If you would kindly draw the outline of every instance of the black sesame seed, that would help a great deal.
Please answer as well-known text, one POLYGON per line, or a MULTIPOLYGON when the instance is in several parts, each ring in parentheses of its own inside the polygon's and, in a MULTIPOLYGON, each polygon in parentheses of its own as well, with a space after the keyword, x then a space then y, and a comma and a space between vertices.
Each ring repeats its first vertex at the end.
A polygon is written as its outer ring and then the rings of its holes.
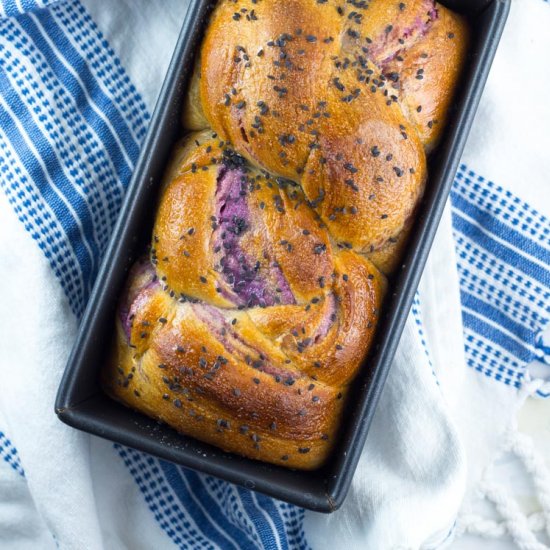
POLYGON ((334 78, 333 81, 334 86, 340 91, 344 91, 345 90, 345 86, 340 82, 339 78, 334 78))
POLYGON ((326 245, 322 243, 315 245, 313 250, 314 252, 314 254, 319 255, 326 251, 326 245))

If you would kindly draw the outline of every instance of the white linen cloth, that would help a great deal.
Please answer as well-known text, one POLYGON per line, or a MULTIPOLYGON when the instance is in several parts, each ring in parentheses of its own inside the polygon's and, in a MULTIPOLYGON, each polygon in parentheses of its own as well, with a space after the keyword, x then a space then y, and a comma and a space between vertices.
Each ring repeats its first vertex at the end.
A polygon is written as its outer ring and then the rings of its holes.
MULTIPOLYGON (((509 426, 526 394, 474 372, 465 363, 459 284, 450 206, 445 213, 419 289, 420 314, 410 315, 349 496, 341 510, 329 516, 306 512, 304 523, 307 542, 316 550, 343 548, 409 549, 434 548, 447 540, 463 501, 498 448, 501 434, 509 426), (422 319, 421 335, 417 319, 422 319)), ((16 448, 26 478, 0 462, 0 547, 17 550, 26 548, 107 549, 171 548, 173 543, 149 509, 140 490, 111 443, 80 433, 60 423, 52 412, 55 393, 77 329, 77 321, 47 259, 20 222, 4 194, 0 192, 0 281, 0 428, 16 448)), ((465 164, 521 196, 545 214, 550 214, 550 192, 547 179, 550 171, 550 108, 545 98, 550 82, 546 56, 550 49, 550 7, 541 0, 514 0, 511 16, 464 157, 465 164)), ((115 51, 149 109, 153 108, 186 8, 183 0, 84 0, 84 4, 115 51)))

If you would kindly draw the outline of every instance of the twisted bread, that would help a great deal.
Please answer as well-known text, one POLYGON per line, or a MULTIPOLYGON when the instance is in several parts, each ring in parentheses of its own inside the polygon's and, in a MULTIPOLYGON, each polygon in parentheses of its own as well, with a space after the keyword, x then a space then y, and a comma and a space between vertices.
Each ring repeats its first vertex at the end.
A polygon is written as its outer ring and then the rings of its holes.
POLYGON ((154 227, 150 258, 141 260, 132 269, 118 310, 116 339, 112 360, 103 371, 103 386, 115 399, 166 422, 181 432, 248 457, 302 469, 318 468, 327 459, 336 439, 346 393, 371 344, 386 285, 385 273, 392 272, 406 243, 414 211, 426 181, 426 155, 439 138, 465 52, 467 31, 463 20, 431 1, 350 0, 346 3, 329 0, 221 0, 212 16, 184 108, 184 124, 196 132, 180 143, 167 170, 154 227))
POLYGON ((299 468, 315 468, 324 461, 333 443, 346 390, 370 344, 386 280, 370 262, 350 250, 334 248, 326 230, 296 185, 257 171, 207 132, 189 138, 176 153, 161 200, 154 228, 152 262, 145 260, 134 266, 120 306, 115 357, 104 376, 106 391, 128 404, 165 421, 185 433, 243 455, 299 468))
POLYGON ((468 31, 464 20, 431 0, 414 0, 406 3, 389 0, 356 1, 345 4, 339 1, 295 0, 284 2, 277 0, 220 1, 213 15, 204 40, 200 58, 200 77, 196 74, 185 112, 185 123, 194 129, 209 126, 252 162, 276 174, 297 181, 337 241, 351 245, 357 251, 370 253, 391 247, 411 218, 426 181, 426 150, 432 150, 440 135, 465 55, 468 31))

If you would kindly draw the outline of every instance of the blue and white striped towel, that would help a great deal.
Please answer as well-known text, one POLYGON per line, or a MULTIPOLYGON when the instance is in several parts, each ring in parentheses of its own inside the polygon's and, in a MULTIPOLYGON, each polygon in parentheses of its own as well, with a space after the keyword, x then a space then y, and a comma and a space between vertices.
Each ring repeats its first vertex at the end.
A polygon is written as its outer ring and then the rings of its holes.
MULTIPOLYGON (((517 100, 528 76, 531 90, 550 90, 550 76, 540 72, 550 47, 548 5, 541 0, 515 3, 504 41, 446 211, 349 496, 342 510, 330 516, 315 514, 73 430, 59 423, 52 412, 55 392, 104 249, 131 174, 187 3, 180 0, 0 0, 0 305, 0 477, 0 547, 12 549, 60 547, 64 549, 215 548, 227 549, 434 548, 447 537, 465 494, 469 494, 497 448, 501 434, 524 401, 529 362, 550 358, 541 336, 550 318, 550 227, 548 219, 498 184, 507 185, 549 215, 550 192, 544 187, 550 168, 548 155, 550 112, 542 94, 532 94, 524 105, 517 100)), ((538 383, 539 396, 549 396, 550 389, 538 383)))

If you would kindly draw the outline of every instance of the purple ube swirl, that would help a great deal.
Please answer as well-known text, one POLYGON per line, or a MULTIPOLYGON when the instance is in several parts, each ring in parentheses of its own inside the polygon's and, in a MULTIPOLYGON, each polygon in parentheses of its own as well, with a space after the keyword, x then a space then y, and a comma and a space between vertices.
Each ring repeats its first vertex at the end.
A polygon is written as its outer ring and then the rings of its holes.
POLYGON ((221 251, 220 262, 224 279, 232 289, 232 293, 225 296, 240 305, 249 307, 260 306, 271 306, 277 303, 286 304, 295 304, 294 296, 280 268, 272 264, 267 274, 260 261, 252 259, 241 248, 241 238, 251 227, 252 222, 247 201, 248 190, 246 174, 242 168, 226 164, 219 170, 216 194, 217 204, 216 212, 217 226, 214 243, 215 249, 221 251), (277 287, 281 292, 276 292, 277 287))
POLYGON ((380 65, 385 65, 392 61, 411 45, 399 42, 399 40, 405 41, 412 37, 421 37, 426 35, 439 15, 435 2, 432 0, 425 0, 424 5, 419 11, 426 16, 417 16, 411 25, 402 29, 394 27, 391 33, 384 33, 374 39, 372 46, 369 47, 369 53, 380 65), (389 42, 395 43, 396 49, 391 55, 383 59, 376 59, 382 52, 389 42))
POLYGON ((413 25, 403 30, 401 38, 406 39, 415 34, 422 36, 428 32, 433 23, 438 17, 438 12, 434 2, 431 0, 425 2, 426 6, 426 14, 429 19, 425 20, 419 16, 416 17, 413 25))
POLYGON ((148 260, 142 260, 133 266, 128 277, 128 283, 125 289, 119 306, 118 315, 127 338, 130 339, 132 320, 137 310, 141 307, 150 291, 160 285, 153 266, 148 260))
POLYGON ((316 343, 320 340, 324 339, 328 333, 334 321, 333 315, 336 314, 337 308, 335 295, 329 294, 326 299, 328 303, 328 307, 326 312, 320 324, 314 337, 314 342, 316 343))

